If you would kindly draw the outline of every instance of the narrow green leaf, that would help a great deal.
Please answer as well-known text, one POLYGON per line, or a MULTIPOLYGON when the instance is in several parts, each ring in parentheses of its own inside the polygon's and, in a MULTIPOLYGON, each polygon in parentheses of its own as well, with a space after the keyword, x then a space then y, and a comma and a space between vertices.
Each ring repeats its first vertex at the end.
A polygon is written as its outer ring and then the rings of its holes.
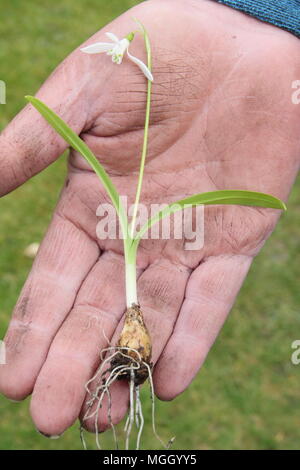
POLYGON ((55 113, 43 103, 43 102, 36 98, 31 96, 24 96, 40 113, 48 122, 64 139, 70 146, 81 154, 86 160, 98 176, 111 199, 119 217, 124 236, 128 233, 128 221, 118 193, 112 181, 109 176, 90 149, 78 135, 55 113))
POLYGON ((232 205, 233 204, 237 205, 254 206, 286 210, 286 206, 284 202, 277 198, 271 195, 259 192, 240 190, 224 190, 220 191, 215 191, 202 193, 194 195, 173 203, 183 206, 186 204, 196 205, 203 204, 207 205, 226 204, 232 205))
POLYGON ((286 210, 286 204, 279 199, 273 196, 266 194, 257 192, 236 190, 225 190, 221 191, 215 191, 197 194, 175 202, 169 205, 149 219, 135 236, 132 244, 133 250, 135 250, 140 240, 150 227, 163 218, 188 206, 207 205, 238 205, 262 207, 286 210))

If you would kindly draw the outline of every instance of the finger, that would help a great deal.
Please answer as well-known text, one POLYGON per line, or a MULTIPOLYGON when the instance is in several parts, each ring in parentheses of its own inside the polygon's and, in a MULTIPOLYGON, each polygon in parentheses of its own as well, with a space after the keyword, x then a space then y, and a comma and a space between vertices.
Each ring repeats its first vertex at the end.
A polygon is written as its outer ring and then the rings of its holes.
POLYGON ((153 352, 152 353, 152 362, 155 364, 172 332, 184 298, 185 288, 190 275, 190 269, 180 264, 174 263, 166 259, 162 259, 150 265, 146 271, 140 277, 138 283, 138 295, 146 324, 151 336, 153 352))
POLYGON ((83 280, 99 256, 98 246, 84 233, 67 220, 56 214, 54 217, 36 258, 31 272, 26 282, 12 317, 5 339, 7 354, 7 365, 0 365, 0 391, 11 399, 20 400, 30 394, 40 369, 46 357, 51 342, 61 324, 72 307, 78 290, 83 280))
MULTIPOLYGON (((190 274, 190 269, 184 266, 170 262, 166 258, 155 262, 148 267, 141 275, 138 280, 138 296, 142 309, 145 322, 150 334, 153 349, 152 358, 152 362, 155 364, 172 332, 183 300, 186 284, 190 274)), ((114 392, 118 393, 119 399, 118 405, 123 409, 127 407, 128 401, 128 395, 124 393, 124 383, 119 382, 114 384, 114 392)), ((118 327, 112 339, 112 344, 116 344, 123 326, 123 318, 118 327)))
MULTIPOLYGON (((37 428, 44 433, 50 435, 59 435, 72 424, 78 417, 86 395, 85 384, 93 375, 100 362, 100 352, 107 346, 107 342, 111 337, 125 309, 124 262, 123 256, 110 252, 104 252, 83 283, 77 296, 74 306, 53 341, 46 360, 40 372, 33 391, 31 406, 31 413, 37 428)), ((114 422, 122 418, 127 409, 119 406, 118 388, 116 394, 112 392, 113 409, 112 418, 114 422)), ((94 429, 94 421, 85 426, 94 429)), ((105 426, 107 426, 107 417, 104 416, 105 426)), ((99 419, 102 423, 101 415, 105 413, 102 411, 99 419)))
POLYGON ((251 264, 252 258, 243 255, 209 257, 193 272, 188 283, 184 301, 172 335, 167 344, 156 366, 154 374, 155 391, 160 398, 166 400, 172 399, 183 391, 190 383, 203 363, 231 308, 251 264))
MULTIPOLYGON (((68 145, 52 128, 30 103, 28 104, 11 122, 0 135, 0 147, 1 151, 0 166, 1 179, 0 196, 7 193, 23 183, 32 176, 36 174, 53 162, 56 158, 64 152, 68 145)), ((79 82, 82 75, 80 69, 81 62, 77 54, 71 56, 58 67, 37 93, 37 97, 43 101, 60 115, 78 135, 85 126, 86 115, 85 108, 85 95, 79 82), (74 86, 70 94, 70 85, 73 81, 74 86), (76 72, 78 78, 75 83, 76 72)))

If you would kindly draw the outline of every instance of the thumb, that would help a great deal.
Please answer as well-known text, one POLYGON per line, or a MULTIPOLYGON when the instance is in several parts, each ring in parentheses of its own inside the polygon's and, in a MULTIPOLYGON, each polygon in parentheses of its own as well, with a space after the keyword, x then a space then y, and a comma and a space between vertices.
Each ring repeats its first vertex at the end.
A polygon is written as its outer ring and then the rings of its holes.
MULTIPOLYGON (((0 136, 0 173, 1 177, 0 188, 0 196, 5 195, 48 166, 66 150, 68 145, 49 125, 30 103, 9 123, 0 136)), ((76 50, 63 62, 57 68, 40 89, 37 96, 60 115, 77 134, 81 134, 86 122, 85 104, 87 100, 85 96, 85 87, 82 80, 81 57, 76 50)))

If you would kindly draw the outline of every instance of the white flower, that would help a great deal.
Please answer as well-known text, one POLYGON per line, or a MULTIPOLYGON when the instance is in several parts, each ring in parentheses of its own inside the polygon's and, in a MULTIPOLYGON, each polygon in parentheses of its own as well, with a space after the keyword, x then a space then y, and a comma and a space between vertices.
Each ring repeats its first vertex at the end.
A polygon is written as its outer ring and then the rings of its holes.
POLYGON ((117 64, 121 64, 126 51, 130 60, 136 64, 150 81, 153 81, 153 75, 145 64, 139 59, 133 56, 129 52, 129 46, 135 34, 131 33, 126 37, 120 40, 112 33, 107 32, 106 35, 112 42, 107 43, 105 42, 98 42, 85 47, 80 49, 83 53, 93 54, 106 52, 108 55, 112 56, 112 61, 117 64))

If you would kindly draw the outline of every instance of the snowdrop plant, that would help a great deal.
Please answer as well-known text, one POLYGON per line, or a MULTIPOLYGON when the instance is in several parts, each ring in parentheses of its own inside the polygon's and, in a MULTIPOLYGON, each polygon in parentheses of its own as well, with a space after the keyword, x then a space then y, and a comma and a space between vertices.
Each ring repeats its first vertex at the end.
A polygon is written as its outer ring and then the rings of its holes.
MULTIPOLYGON (((152 423, 153 431, 162 444, 164 444, 156 432, 154 417, 154 391, 152 377, 152 366, 151 361, 152 343, 137 296, 136 257, 140 240, 152 225, 167 216, 188 206, 230 204, 265 207, 286 210, 285 204, 280 200, 270 195, 251 191, 231 190, 216 191, 196 194, 168 205, 152 217, 136 232, 136 222, 138 206, 140 199, 148 145, 148 136, 150 117, 152 83, 155 79, 152 74, 152 61, 150 41, 147 32, 142 24, 137 21, 140 29, 129 33, 125 38, 119 39, 112 33, 105 33, 111 42, 98 42, 82 48, 81 52, 91 54, 106 53, 111 56, 114 64, 121 65, 125 54, 134 63, 138 66, 147 80, 147 96, 145 114, 144 134, 141 153, 140 166, 132 219, 130 223, 117 190, 109 176, 95 156, 81 138, 73 132, 65 122, 43 103, 36 98, 27 95, 27 99, 66 141, 69 145, 83 156, 95 172, 108 194, 117 212, 123 235, 125 266, 125 277, 127 310, 125 316, 124 326, 116 345, 109 345, 106 349, 101 351, 101 363, 95 374, 86 385, 86 390, 89 398, 86 404, 86 412, 83 420, 94 418, 95 422, 96 438, 97 445, 100 449, 98 433, 98 415, 105 396, 108 400, 109 406, 108 415, 117 447, 116 434, 110 418, 111 410, 110 387, 115 380, 122 379, 128 381, 130 392, 130 404, 128 417, 125 429, 126 434, 125 447, 129 449, 129 440, 134 422, 139 426, 135 448, 139 449, 144 420, 139 392, 141 384, 149 378, 152 403, 152 423), (147 55, 147 65, 129 53, 129 47, 137 33, 142 33, 147 55)), ((81 433, 84 446, 85 442, 81 433)))

